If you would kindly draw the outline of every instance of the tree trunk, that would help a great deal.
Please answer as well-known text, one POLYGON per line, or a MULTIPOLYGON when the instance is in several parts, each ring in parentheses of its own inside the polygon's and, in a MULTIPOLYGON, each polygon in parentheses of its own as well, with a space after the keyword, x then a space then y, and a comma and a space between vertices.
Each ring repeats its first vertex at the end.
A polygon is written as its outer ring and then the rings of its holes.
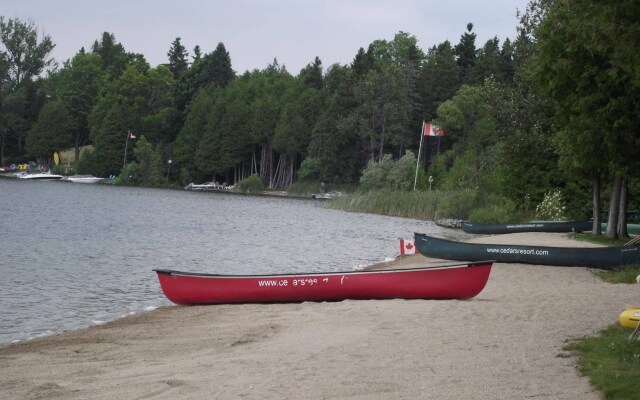
POLYGON ((593 186, 593 226, 592 233, 599 236, 602 233, 601 228, 601 180, 600 175, 595 175, 592 182, 593 186))
POLYGON ((617 227, 618 217, 620 205, 620 198, 622 183, 622 177, 618 175, 615 177, 612 185, 612 189, 610 202, 608 219, 606 232, 605 237, 612 239, 617 239, 617 227))
POLYGON ((627 224, 628 189, 627 184, 625 180, 622 181, 619 205, 618 221, 617 226, 617 231, 618 237, 628 237, 627 224))
POLYGON ((384 117, 383 116, 380 141, 378 155, 378 161, 382 160, 383 156, 385 137, 386 118, 384 117))

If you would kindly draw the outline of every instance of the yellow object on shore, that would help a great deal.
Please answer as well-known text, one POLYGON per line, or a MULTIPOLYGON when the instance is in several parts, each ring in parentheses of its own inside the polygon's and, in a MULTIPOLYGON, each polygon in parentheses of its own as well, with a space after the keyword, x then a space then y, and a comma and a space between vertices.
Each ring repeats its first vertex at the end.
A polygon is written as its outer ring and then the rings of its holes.
POLYGON ((621 325, 625 327, 632 328, 637 328, 640 324, 640 308, 629 308, 620 314, 619 319, 621 325))
POLYGON ((58 152, 54 152, 53 156, 53 160, 55 165, 58 165, 60 160, 59 157, 58 152))

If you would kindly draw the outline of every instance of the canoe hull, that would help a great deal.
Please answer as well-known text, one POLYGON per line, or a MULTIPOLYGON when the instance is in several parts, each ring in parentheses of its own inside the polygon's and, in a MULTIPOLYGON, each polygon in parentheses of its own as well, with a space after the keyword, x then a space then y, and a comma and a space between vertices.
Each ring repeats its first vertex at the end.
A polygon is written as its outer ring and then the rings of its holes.
POLYGON ((477 244, 452 241, 415 233, 415 245, 419 252, 425 256, 450 260, 473 261, 490 258, 497 262, 563 266, 576 266, 593 267, 605 269, 610 269, 626 265, 640 264, 640 246, 601 247, 591 248, 567 248, 540 246, 506 245, 494 244, 477 244))
POLYGON ((483 262, 452 266, 415 269, 347 272, 282 275, 263 275, 253 276, 201 274, 164 270, 156 270, 161 287, 168 299, 177 304, 184 305, 230 303, 255 303, 321 301, 339 301, 349 299, 389 299, 393 298, 414 299, 469 299, 480 293, 486 284, 492 267, 492 262, 483 262))
POLYGON ((461 226, 464 232, 472 234, 501 234, 525 232, 552 232, 556 233, 573 232, 580 232, 592 230, 593 225, 593 221, 589 220, 581 221, 555 222, 536 222, 516 224, 481 224, 464 222, 461 226))

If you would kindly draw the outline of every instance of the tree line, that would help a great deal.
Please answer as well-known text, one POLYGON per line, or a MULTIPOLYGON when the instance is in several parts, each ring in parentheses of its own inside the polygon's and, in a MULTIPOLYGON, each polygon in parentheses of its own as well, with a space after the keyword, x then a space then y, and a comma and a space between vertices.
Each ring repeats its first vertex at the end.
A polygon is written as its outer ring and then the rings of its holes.
POLYGON ((54 46, 50 36, 38 37, 34 24, 0 17, 0 39, 4 47, 0 61, 0 154, 2 164, 33 159, 49 159, 54 151, 75 147, 78 170, 100 176, 119 175, 130 184, 159 184, 168 180, 182 184, 215 180, 232 184, 255 174, 266 188, 285 188, 300 180, 358 184, 368 166, 418 153, 422 121, 431 121, 445 130, 445 137, 425 137, 418 189, 427 189, 427 176, 432 178, 433 188, 498 194, 506 207, 536 207, 556 188, 567 198, 569 217, 593 216, 599 222, 602 197, 609 199, 609 235, 625 234, 622 224, 629 204, 637 206, 637 171, 640 149, 638 130, 639 76, 636 66, 639 34, 632 3, 601 4, 595 1, 535 0, 518 15, 518 34, 515 40, 492 38, 479 47, 470 22, 455 44, 447 41, 422 50, 412 34, 400 31, 390 40, 379 39, 358 50, 350 64, 325 66, 317 56, 294 76, 275 59, 267 67, 238 74, 232 67, 232 58, 222 42, 210 53, 203 54, 197 45, 190 54, 177 37, 168 47, 167 63, 152 68, 141 54, 128 53, 112 34, 105 32, 88 51, 81 48, 75 56, 54 68, 48 55, 54 46), (125 145, 134 148, 123 167, 125 145), (133 132, 139 139, 127 144, 127 132, 133 132), (80 156, 80 149, 89 143, 94 149, 80 156))

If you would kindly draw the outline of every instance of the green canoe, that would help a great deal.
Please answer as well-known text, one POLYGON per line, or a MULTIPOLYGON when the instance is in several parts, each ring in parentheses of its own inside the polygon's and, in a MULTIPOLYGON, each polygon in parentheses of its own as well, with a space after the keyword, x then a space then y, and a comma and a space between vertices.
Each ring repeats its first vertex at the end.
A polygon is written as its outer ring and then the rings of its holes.
POLYGON ((526 223, 502 224, 484 224, 464 222, 461 226, 464 232, 472 234, 503 234, 521 232, 580 232, 592 230, 593 225, 593 221, 589 220, 582 220, 580 221, 568 221, 564 222, 550 221, 537 221, 526 223))
POLYGON ((640 246, 601 247, 589 248, 569 248, 538 246, 487 244, 475 244, 448 240, 429 236, 419 233, 415 233, 415 244, 418 251, 424 256, 449 260, 471 261, 490 260, 507 263, 523 263, 543 265, 595 267, 605 269, 612 269, 619 266, 640 264, 640 246))

